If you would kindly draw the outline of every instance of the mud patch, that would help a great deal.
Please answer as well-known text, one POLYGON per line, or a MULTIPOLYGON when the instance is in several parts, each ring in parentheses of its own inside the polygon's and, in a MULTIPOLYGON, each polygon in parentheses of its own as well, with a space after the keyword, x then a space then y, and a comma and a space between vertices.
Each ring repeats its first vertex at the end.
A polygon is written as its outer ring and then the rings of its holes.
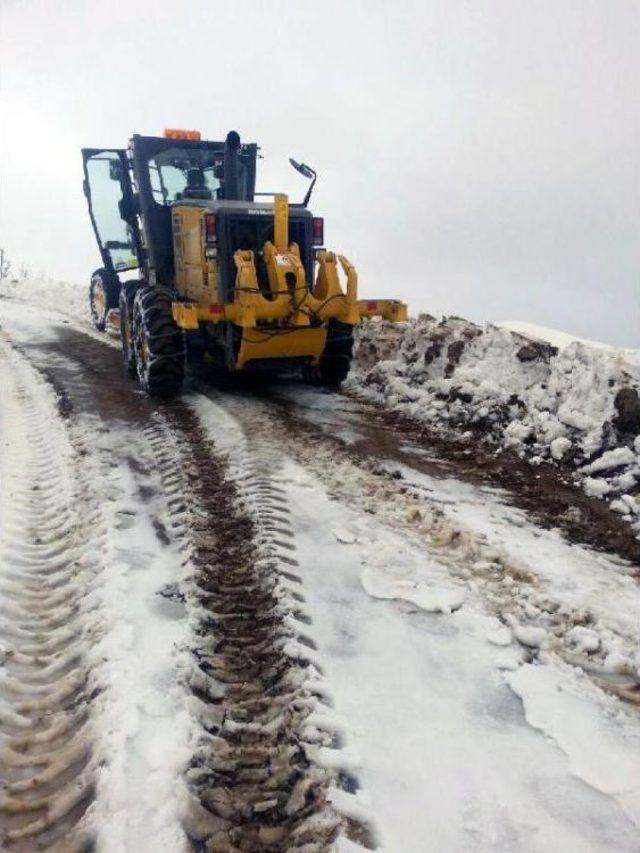
MULTIPOLYGON (((436 478, 455 478, 467 483, 503 490, 506 502, 523 510, 539 526, 546 529, 558 529, 568 541, 619 557, 635 566, 640 565, 640 542, 629 525, 603 501, 588 495, 571 480, 571 473, 548 464, 532 465, 508 449, 496 455, 495 450, 474 440, 436 431, 349 394, 340 395, 353 406, 354 418, 352 422, 358 434, 357 440, 348 442, 339 436, 322 431, 305 417, 303 409, 278 394, 278 385, 257 392, 262 399, 277 407, 288 429, 311 440, 334 445, 358 464, 370 467, 377 460, 386 463, 395 462, 436 478)), ((327 393, 334 400, 336 395, 327 393)))

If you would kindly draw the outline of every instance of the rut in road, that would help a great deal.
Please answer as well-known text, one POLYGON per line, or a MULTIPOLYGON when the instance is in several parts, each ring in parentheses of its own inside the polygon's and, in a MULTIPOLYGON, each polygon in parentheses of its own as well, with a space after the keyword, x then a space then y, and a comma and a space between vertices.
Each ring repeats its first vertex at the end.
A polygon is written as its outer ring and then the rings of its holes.
POLYGON ((88 839, 78 825, 92 799, 94 785, 89 714, 90 670, 83 654, 84 634, 89 630, 82 604, 82 583, 89 584, 93 571, 81 543, 90 538, 91 514, 80 519, 77 510, 82 484, 74 475, 74 455, 57 412, 52 392, 12 352, 0 349, 3 377, 4 446, 0 503, 0 594, 3 600, 0 634, 0 848, 15 852, 39 849, 70 851, 85 849, 88 839))
POLYGON ((176 528, 185 524, 187 556, 194 568, 195 595, 199 603, 198 642, 191 685, 203 730, 201 742, 187 775, 195 805, 186 827, 195 849, 225 853, 240 851, 327 851, 341 831, 366 848, 374 848, 368 829, 346 819, 335 810, 326 796, 331 785, 340 785, 337 774, 314 763, 313 749, 336 747, 337 732, 313 723, 313 714, 325 699, 326 688, 314 656, 314 644, 305 634, 307 619, 299 586, 286 502, 277 484, 260 465, 247 458, 235 468, 215 453, 193 412, 177 403, 167 415, 173 432, 178 432, 179 452, 151 425, 147 431, 148 441, 155 446, 166 489, 175 491, 176 528), (177 456, 181 457, 182 474, 176 473, 177 456))

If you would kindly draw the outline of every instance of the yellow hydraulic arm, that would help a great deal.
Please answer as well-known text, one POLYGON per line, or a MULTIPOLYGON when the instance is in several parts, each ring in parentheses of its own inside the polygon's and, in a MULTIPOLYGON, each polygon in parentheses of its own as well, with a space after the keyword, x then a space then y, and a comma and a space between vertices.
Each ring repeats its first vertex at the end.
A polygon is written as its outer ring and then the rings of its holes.
POLYGON ((346 257, 323 250, 316 253, 318 268, 315 286, 311 292, 300 256, 299 247, 294 243, 288 244, 288 200, 286 195, 277 194, 274 201, 274 242, 266 241, 263 250, 270 291, 268 299, 259 288, 253 251, 247 250, 235 251, 236 283, 233 303, 210 305, 181 302, 173 303, 173 314, 176 324, 185 329, 196 329, 200 323, 230 321, 244 328, 253 328, 261 321, 277 321, 289 327, 307 328, 313 319, 324 321, 333 318, 350 325, 356 325, 362 317, 380 316, 396 322, 407 319, 407 306, 398 300, 357 301, 357 271, 346 257), (346 278, 346 287, 342 289, 338 274, 338 262, 346 278))

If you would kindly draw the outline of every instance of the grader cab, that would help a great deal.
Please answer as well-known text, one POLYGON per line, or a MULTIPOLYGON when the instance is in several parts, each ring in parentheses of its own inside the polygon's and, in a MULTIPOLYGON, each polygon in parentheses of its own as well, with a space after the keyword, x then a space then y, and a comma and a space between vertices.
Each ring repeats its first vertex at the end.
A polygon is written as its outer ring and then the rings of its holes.
POLYGON ((292 160, 292 166, 311 182, 303 203, 293 205, 284 194, 255 193, 257 144, 243 144, 234 130, 222 142, 202 141, 197 131, 168 130, 163 137, 132 136, 128 149, 83 149, 84 189, 103 264, 91 277, 89 299, 93 322, 99 330, 118 313, 124 364, 151 396, 173 396, 180 393, 188 361, 197 360, 217 373, 256 370, 279 371, 297 369, 311 381, 337 387, 350 370, 354 326, 365 316, 381 316, 393 321, 406 320, 407 306, 396 300, 357 300, 357 272, 347 258, 324 249, 324 222, 307 209, 316 176, 312 168, 292 160))

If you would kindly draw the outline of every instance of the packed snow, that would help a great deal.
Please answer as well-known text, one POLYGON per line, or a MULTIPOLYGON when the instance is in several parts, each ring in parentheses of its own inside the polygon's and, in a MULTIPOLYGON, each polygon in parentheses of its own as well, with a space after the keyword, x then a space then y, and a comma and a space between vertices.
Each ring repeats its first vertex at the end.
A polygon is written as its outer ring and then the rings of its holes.
POLYGON ((636 498, 640 491, 640 350, 622 350, 565 338, 561 348, 538 337, 529 337, 491 324, 480 326, 454 316, 440 320, 426 316, 398 325, 368 320, 356 335, 354 368, 347 384, 351 390, 436 429, 453 430, 471 440, 480 439, 499 448, 511 449, 534 464, 549 462, 569 470, 590 496, 603 497, 640 532, 640 506, 636 498))

